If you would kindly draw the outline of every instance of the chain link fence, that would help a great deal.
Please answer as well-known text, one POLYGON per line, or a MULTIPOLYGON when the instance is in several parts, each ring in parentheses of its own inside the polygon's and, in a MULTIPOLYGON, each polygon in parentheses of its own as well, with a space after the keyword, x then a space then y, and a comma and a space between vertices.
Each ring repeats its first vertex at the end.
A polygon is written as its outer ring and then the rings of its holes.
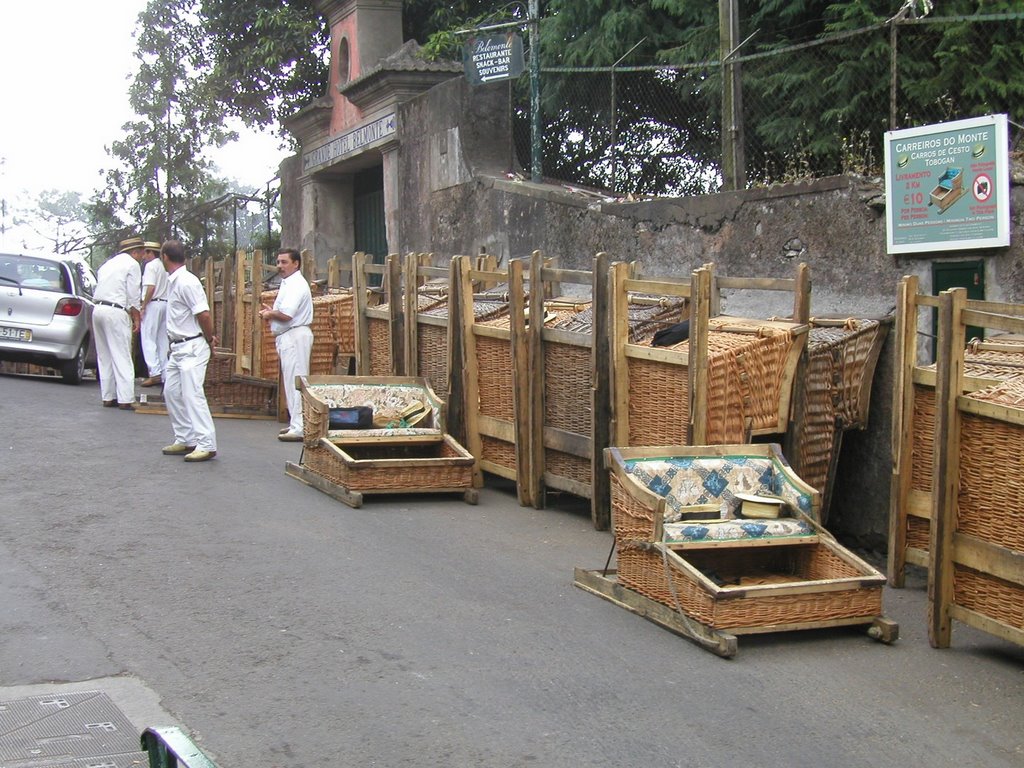
MULTIPOLYGON (((841 173, 882 174, 884 133, 888 130, 997 113, 1008 113, 1015 145, 1020 143, 1024 118, 1023 12, 997 15, 893 20, 882 24, 805 43, 756 51, 756 37, 729 61, 742 85, 734 120, 724 129, 733 137, 741 186, 755 186, 841 173)), ((718 61, 681 66, 646 66, 587 69, 552 68, 541 70, 542 173, 547 180, 610 191, 622 195, 698 195, 723 190, 723 68, 718 61)), ((511 84, 514 152, 522 168, 530 168, 530 83, 526 74, 511 84)))

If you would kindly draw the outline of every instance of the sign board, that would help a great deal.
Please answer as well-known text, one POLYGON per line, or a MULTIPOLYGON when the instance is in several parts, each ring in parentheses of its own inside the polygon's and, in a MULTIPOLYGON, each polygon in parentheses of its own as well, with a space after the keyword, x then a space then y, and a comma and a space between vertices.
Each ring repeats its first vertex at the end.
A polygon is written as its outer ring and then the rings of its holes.
POLYGON ((1008 246, 1010 242, 1009 209, 1009 185, 1007 115, 987 116, 885 133, 885 175, 886 183, 887 249, 890 254, 927 252, 1008 246))
POLYGON ((465 75, 471 86, 511 79, 519 76, 525 70, 522 37, 516 33, 482 38, 471 38, 463 45, 463 58, 465 75))
POLYGON ((357 152, 391 136, 396 133, 396 115, 392 113, 347 132, 316 148, 303 153, 302 158, 304 173, 357 152))

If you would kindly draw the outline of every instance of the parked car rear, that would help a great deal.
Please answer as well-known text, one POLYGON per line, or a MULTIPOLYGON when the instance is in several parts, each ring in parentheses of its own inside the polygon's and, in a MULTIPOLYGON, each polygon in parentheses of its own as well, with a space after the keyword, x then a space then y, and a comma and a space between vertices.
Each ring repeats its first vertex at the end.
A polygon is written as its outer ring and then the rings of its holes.
POLYGON ((31 363, 57 369, 66 383, 77 384, 82 381, 86 368, 95 368, 95 349, 91 334, 92 294, 96 284, 96 275, 85 262, 74 256, 57 256, 39 253, 0 254, 0 361, 31 363))

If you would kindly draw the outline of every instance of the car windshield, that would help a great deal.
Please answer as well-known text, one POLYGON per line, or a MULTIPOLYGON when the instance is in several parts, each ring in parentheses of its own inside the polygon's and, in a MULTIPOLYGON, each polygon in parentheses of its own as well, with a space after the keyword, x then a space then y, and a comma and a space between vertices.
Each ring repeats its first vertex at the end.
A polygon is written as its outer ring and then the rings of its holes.
POLYGON ((71 293, 71 288, 67 272, 61 268, 60 264, 52 261, 25 256, 15 255, 0 255, 0 277, 3 283, 12 284, 17 284, 23 287, 56 292, 71 293))

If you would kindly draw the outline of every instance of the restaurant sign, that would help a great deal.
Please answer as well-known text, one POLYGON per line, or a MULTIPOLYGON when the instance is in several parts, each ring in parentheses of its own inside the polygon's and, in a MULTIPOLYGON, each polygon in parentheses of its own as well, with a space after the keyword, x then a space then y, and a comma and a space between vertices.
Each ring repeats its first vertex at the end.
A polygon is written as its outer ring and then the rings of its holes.
POLYGON ((915 253, 1008 246, 1010 242, 1007 115, 987 116, 885 133, 885 172, 887 200, 887 249, 890 254, 915 253))
POLYGON ((463 58, 465 75, 470 84, 477 85, 511 79, 519 76, 524 70, 523 42, 520 34, 510 33, 509 34, 482 38, 471 38, 463 45, 463 58))

